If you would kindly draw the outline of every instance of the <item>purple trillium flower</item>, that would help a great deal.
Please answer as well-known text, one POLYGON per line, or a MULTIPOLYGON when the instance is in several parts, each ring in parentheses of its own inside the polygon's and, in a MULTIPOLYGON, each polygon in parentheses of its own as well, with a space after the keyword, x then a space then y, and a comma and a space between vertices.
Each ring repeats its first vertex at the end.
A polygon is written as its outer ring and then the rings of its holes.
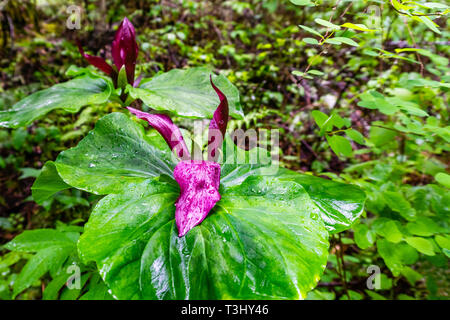
POLYGON ((138 46, 136 42, 135 30, 133 26, 130 21, 126 18, 124 18, 119 27, 115 35, 115 37, 112 43, 112 56, 114 64, 119 71, 123 66, 125 66, 127 78, 129 84, 133 85, 134 81, 135 71, 136 62, 138 54, 138 46))
POLYGON ((130 85, 137 86, 140 80, 139 78, 135 80, 135 70, 138 53, 138 46, 136 42, 135 31, 134 27, 128 19, 124 18, 119 27, 115 35, 115 37, 112 43, 111 51, 114 67, 108 64, 103 58, 90 55, 85 53, 80 43, 77 42, 78 47, 81 54, 88 62, 111 77, 117 86, 117 80, 118 74, 122 67, 125 67, 127 77, 127 81, 130 85))
POLYGON ((176 208, 175 217, 178 230, 179 236, 184 236, 190 230, 204 220, 210 211, 221 198, 218 189, 219 189, 221 168, 219 163, 210 161, 203 161, 187 160, 178 163, 174 170, 174 177, 180 187, 180 195, 175 204, 176 208))
POLYGON ((220 164, 216 162, 218 157, 218 149, 221 148, 227 125, 229 111, 227 98, 214 84, 210 78, 211 85, 219 96, 220 103, 214 114, 209 126, 208 143, 208 161, 198 160, 192 160, 182 135, 179 129, 167 115, 159 114, 150 114, 128 107, 127 109, 139 118, 144 119, 161 134, 171 149, 181 160, 176 166, 173 173, 175 179, 180 187, 180 195, 175 204, 176 207, 175 216, 179 237, 183 236, 194 227, 201 223, 206 217, 210 211, 221 198, 219 191, 221 169, 220 164))

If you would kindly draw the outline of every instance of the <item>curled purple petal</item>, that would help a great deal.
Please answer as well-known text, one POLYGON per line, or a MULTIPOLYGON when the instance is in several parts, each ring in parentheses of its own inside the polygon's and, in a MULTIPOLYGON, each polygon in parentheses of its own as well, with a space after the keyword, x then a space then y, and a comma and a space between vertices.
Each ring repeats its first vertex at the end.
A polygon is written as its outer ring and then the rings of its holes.
POLYGON ((154 128, 160 133, 173 152, 174 150, 176 154, 180 159, 187 159, 191 156, 189 152, 183 137, 179 129, 172 121, 167 115, 161 114, 149 114, 133 108, 127 107, 128 110, 135 115, 140 119, 144 119, 154 128))
POLYGON ((143 77, 143 74, 140 74, 133 83, 133 87, 138 87, 143 77))
POLYGON ((178 163, 174 170, 174 177, 180 187, 180 195, 175 204, 176 208, 175 214, 176 224, 178 229, 179 237, 184 236, 190 230, 204 220, 210 211, 221 198, 218 190, 220 183, 220 173, 221 169, 219 164, 215 162, 205 161, 197 161, 187 160, 178 163))
POLYGON ((208 160, 212 161, 216 161, 218 157, 217 149, 221 148, 226 131, 228 121, 229 111, 228 102, 226 97, 214 84, 210 75, 210 81, 213 88, 216 92, 219 97, 220 101, 219 105, 215 111, 212 119, 209 126, 208 141, 208 160))
POLYGON ((77 40, 77 45, 80 53, 89 63, 110 76, 114 75, 114 71, 112 67, 102 58, 90 55, 85 53, 80 43, 77 40))
POLYGON ((115 35, 115 37, 112 43, 112 49, 111 51, 114 64, 119 71, 124 64, 126 70, 128 83, 133 85, 134 81, 136 61, 138 54, 138 46, 136 42, 135 34, 135 30, 133 26, 130 21, 126 18, 124 18, 119 27, 115 35))

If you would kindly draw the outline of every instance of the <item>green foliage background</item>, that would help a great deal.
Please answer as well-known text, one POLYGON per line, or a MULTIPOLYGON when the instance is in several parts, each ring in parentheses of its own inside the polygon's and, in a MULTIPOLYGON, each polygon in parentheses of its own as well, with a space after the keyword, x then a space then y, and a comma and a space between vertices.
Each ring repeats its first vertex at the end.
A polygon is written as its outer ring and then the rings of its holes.
MULTIPOLYGON (((0 13, 0 77, 0 109, 6 109, 31 93, 63 81, 69 65, 86 66, 74 43, 77 37, 89 51, 107 57, 117 21, 127 16, 135 25, 140 49, 138 74, 154 75, 175 68, 210 65, 238 87, 245 114, 244 120, 233 120, 230 126, 244 128, 279 128, 281 132, 282 163, 285 167, 360 186, 368 196, 365 214, 352 229, 332 238, 329 260, 326 271, 317 288, 309 294, 308 299, 448 299, 449 291, 448 257, 450 253, 449 221, 450 205, 448 165, 450 131, 448 122, 449 56, 447 16, 445 7, 411 9, 400 1, 302 1, 298 0, 240 1, 126 1, 86 1, 77 3, 82 9, 80 30, 66 29, 67 5, 64 1, 3 1, 0 13), (380 267, 380 288, 372 290, 367 287, 370 265, 380 267)), ((90 208, 100 198, 74 190, 64 190, 40 206, 32 201, 30 187, 46 161, 55 159, 58 153, 78 143, 100 117, 119 108, 112 104, 84 107, 79 114, 68 114, 62 111, 53 112, 28 128, 0 131, 0 245, 5 244, 24 230, 57 227, 70 249, 88 216, 90 208)), ((27 260, 47 254, 57 255, 54 251, 35 254, 11 252, 0 246, 0 299, 11 299, 13 285, 27 260)), ((70 291, 42 293, 52 278, 52 269, 16 298, 21 299, 55 298, 74 299, 79 295, 70 291)), ((98 276, 88 266, 85 274, 95 283, 98 276)))

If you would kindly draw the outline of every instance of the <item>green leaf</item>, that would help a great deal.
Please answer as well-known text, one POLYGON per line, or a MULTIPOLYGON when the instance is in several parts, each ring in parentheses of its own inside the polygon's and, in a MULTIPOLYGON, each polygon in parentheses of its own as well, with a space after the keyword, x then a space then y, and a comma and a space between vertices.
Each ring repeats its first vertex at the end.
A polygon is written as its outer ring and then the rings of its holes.
POLYGON ((448 5, 444 4, 445 3, 429 2, 425 2, 427 3, 418 4, 420 5, 430 9, 445 9, 449 8, 448 5))
POLYGON ((65 233, 51 229, 37 229, 35 230, 29 230, 25 231, 17 236, 11 241, 4 246, 9 250, 23 252, 35 252, 46 249, 51 246, 63 247, 66 246, 72 246, 74 243, 73 239, 69 238, 65 233))
POLYGON ((80 280, 80 288, 74 288, 64 287, 59 297, 59 300, 75 300, 80 296, 81 290, 85 285, 90 276, 90 274, 89 273, 85 273, 81 275, 80 280))
POLYGON ((57 300, 58 298, 59 292, 63 287, 66 283, 70 275, 65 272, 62 273, 50 281, 45 288, 44 292, 43 293, 43 300, 57 300))
POLYGON ((295 5, 304 6, 314 6, 314 3, 310 0, 291 0, 289 1, 295 5))
POLYGON ((286 179, 295 181, 303 186, 317 207, 328 231, 332 234, 340 232, 349 229, 354 222, 359 218, 363 211, 366 195, 358 186, 351 185, 324 179, 310 175, 300 174, 287 169, 279 170, 279 179, 285 180, 286 179))
POLYGON ((317 31, 309 27, 303 25, 299 25, 299 27, 306 31, 318 36, 322 38, 324 37, 317 31))
POLYGON ((415 6, 417 5, 408 6, 403 4, 397 0, 392 0, 391 3, 397 10, 409 10, 417 7, 415 6))
POLYGON ((429 116, 427 112, 423 111, 418 104, 395 97, 389 97, 385 99, 391 104, 391 105, 401 107, 399 108, 409 114, 414 115, 421 116, 419 117, 429 116))
POLYGON ((55 194, 60 191, 70 188, 70 185, 66 184, 60 177, 56 169, 54 162, 48 161, 44 166, 40 174, 35 181, 31 189, 33 198, 35 202, 42 205, 44 201, 48 199, 55 194))
MULTIPOLYGON (((317 125, 318 125, 320 129, 328 119, 330 117, 324 113, 318 110, 313 110, 311 113, 317 125)), ((329 129, 333 128, 332 127, 332 124, 331 126, 329 129)))
POLYGON ((416 219, 416 211, 412 208, 410 203, 406 200, 402 193, 398 191, 383 191, 383 197, 386 203, 392 210, 397 212, 406 219, 411 221, 416 219))
POLYGON ((398 276, 402 271, 405 264, 410 265, 416 263, 418 259, 418 254, 416 250, 405 242, 395 243, 390 242, 385 239, 378 239, 377 242, 377 246, 378 252, 385 262, 388 268, 390 269, 394 276, 398 276))
POLYGON ((426 87, 437 88, 441 87, 446 88, 450 88, 450 83, 440 82, 432 80, 424 79, 410 79, 412 80, 408 80, 405 82, 408 87, 426 87))
POLYGON ((314 290, 309 292, 306 300, 334 300, 335 298, 335 293, 333 292, 321 291, 317 289, 314 290))
POLYGON ((79 300, 114 300, 114 299, 108 291, 109 291, 108 287, 105 285, 103 281, 99 277, 99 281, 93 284, 92 285, 93 280, 90 281, 90 283, 88 291, 82 296, 81 296, 79 300))
POLYGON ((366 249, 373 245, 376 239, 376 235, 371 231, 369 229, 366 224, 359 224, 354 227, 353 226, 354 234, 354 239, 359 248, 364 249, 366 249))
POLYGON ((303 188, 295 182, 280 181, 273 177, 251 176, 240 185, 224 190, 220 201, 204 221, 180 239, 177 235, 174 220, 174 202, 178 196, 177 188, 155 181, 143 183, 125 194, 108 196, 99 202, 86 225, 86 231, 80 239, 79 250, 83 259, 96 261, 104 280, 118 299, 214 299, 235 298, 239 299, 304 298, 309 290, 315 286, 325 266, 328 246, 327 233, 320 218, 310 217, 315 206, 303 188))
POLYGON ((370 109, 377 109, 382 113, 387 115, 391 115, 398 111, 399 111, 399 109, 383 98, 376 98, 372 100, 364 100, 357 103, 358 106, 370 109))
POLYGON ((437 235, 436 237, 435 235, 435 240, 439 246, 443 249, 445 249, 450 250, 450 237, 447 235, 437 235))
POLYGON ((292 74, 296 76, 302 77, 308 79, 312 79, 314 78, 310 76, 303 72, 297 70, 293 70, 295 71, 292 71, 292 74))
POLYGON ((349 38, 345 37, 336 37, 332 38, 333 40, 338 41, 342 43, 344 43, 352 46, 359 47, 359 44, 353 40, 349 38))
MULTIPOLYGON (((362 300, 363 298, 363 296, 359 293, 353 290, 348 290, 348 293, 350 297, 350 300, 362 300)), ((347 295, 343 295, 340 299, 341 300, 349 300, 349 299, 347 295)))
POLYGON ((330 39, 327 39, 323 42, 336 45, 341 45, 342 43, 342 42, 338 40, 333 38, 328 38, 330 39))
POLYGON ((350 143, 345 137, 337 135, 332 135, 334 136, 327 136, 326 138, 331 148, 334 152, 338 156, 342 155, 348 157, 352 156, 352 147, 350 143))
POLYGON ((373 29, 368 29, 365 25, 361 24, 345 23, 341 25, 341 27, 348 28, 356 30, 361 31, 373 32, 377 30, 373 29))
POLYGON ((118 74, 117 79, 117 87, 123 89, 125 89, 128 83, 126 71, 125 65, 123 65, 118 74))
POLYGON ((313 111, 312 113, 313 117, 317 118, 321 123, 320 127, 321 129, 319 133, 322 136, 324 133, 332 130, 334 126, 335 126, 340 129, 345 126, 346 126, 350 125, 344 119, 337 114, 335 113, 332 114, 324 121, 321 120, 324 119, 324 114, 319 111, 313 111))
POLYGON ((373 291, 369 290, 366 289, 365 291, 367 295, 371 297, 372 300, 388 300, 385 297, 373 291))
POLYGON ((144 83, 138 88, 127 86, 129 94, 135 99, 141 99, 145 104, 154 109, 160 111, 168 111, 178 116, 190 118, 212 118, 213 114, 220 102, 218 97, 210 83, 210 74, 215 85, 226 95, 229 105, 229 115, 238 119, 243 119, 243 113, 237 88, 223 75, 216 76, 212 71, 205 67, 198 67, 183 70, 181 69, 174 69, 166 73, 159 75, 144 83))
POLYGON ((29 125, 36 119, 55 109, 61 109, 73 113, 78 111, 83 106, 91 104, 100 104, 108 101, 113 89, 112 83, 102 78, 91 75, 84 75, 84 76, 65 82, 35 93, 16 103, 10 110, 0 111, 0 127, 15 128, 29 125))
POLYGON ((308 72, 306 73, 312 74, 317 76, 321 76, 325 74, 324 73, 318 70, 308 70, 308 72))
POLYGON ((444 186, 448 188, 450 188, 450 175, 449 175, 445 173, 441 172, 435 175, 435 177, 436 181, 444 186))
POLYGON ((432 256, 435 254, 433 245, 431 241, 425 238, 417 237, 407 237, 405 240, 410 246, 416 249, 420 252, 427 255, 432 256))
POLYGON ((440 227, 432 219, 425 217, 419 217, 413 222, 411 222, 407 223, 406 227, 408 231, 409 232, 414 235, 423 236, 430 236, 440 232, 440 227))
POLYGON ((171 177, 175 165, 172 160, 172 153, 160 136, 152 137, 147 136, 142 126, 123 113, 112 113, 98 120, 93 130, 75 147, 61 153, 55 163, 56 167, 61 178, 68 184, 76 188, 97 194, 117 193, 123 191, 131 184, 140 182, 163 174, 171 177))
MULTIPOLYGON (((354 185, 346 184, 313 176, 275 167, 269 170, 267 165, 257 164, 242 164, 241 159, 257 158, 255 154, 258 148, 255 148, 248 152, 238 148, 228 136, 225 140, 226 145, 223 151, 234 150, 232 156, 224 155, 226 160, 222 166, 221 173, 221 185, 227 187, 238 185, 250 175, 261 175, 276 174, 279 179, 291 181, 301 184, 315 204, 323 220, 328 231, 333 234, 349 229, 352 224, 359 218, 363 211, 366 195, 360 188, 354 185)), ((262 150, 268 152, 262 149, 257 152, 260 154, 262 150)))
POLYGON ((377 219, 374 223, 373 228, 375 232, 384 237, 389 241, 394 243, 398 243, 399 242, 403 239, 403 235, 398 228, 397 225, 394 220, 384 219, 377 219))
POLYGON ((436 33, 441 34, 441 31, 437 28, 440 27, 427 16, 420 16, 418 17, 416 16, 411 17, 415 20, 420 22, 424 24, 431 30, 436 33))
POLYGON ((303 41, 308 44, 314 45, 318 45, 320 43, 314 38, 307 37, 303 38, 303 41))
POLYGON ((359 144, 364 145, 366 144, 365 141, 364 137, 360 132, 353 129, 348 129, 346 130, 345 131, 346 135, 351 139, 359 144))
POLYGON ((20 170, 22 173, 19 179, 24 179, 32 177, 35 178, 39 175, 41 171, 40 169, 30 168, 21 168, 20 170))
POLYGON ((403 265, 397 254, 395 247, 395 245, 384 239, 381 239, 376 241, 378 252, 385 262, 387 267, 390 269, 394 276, 398 276, 400 273, 403 267, 403 265))
POLYGON ((331 29, 334 30, 340 30, 340 26, 334 24, 328 21, 318 18, 317 17, 314 21, 319 24, 326 27, 331 29))
POLYGON ((397 134, 394 130, 391 130, 375 126, 371 126, 369 133, 370 139, 370 140, 375 146, 380 147, 390 142, 395 141, 395 138, 397 134))
POLYGON ((424 278, 423 277, 420 273, 419 273, 411 268, 406 266, 401 269, 401 274, 407 279, 409 283, 413 286, 417 283, 416 282, 424 278))
POLYGON ((382 273, 380 275, 380 290, 390 290, 392 287, 392 279, 389 278, 386 274, 382 273))

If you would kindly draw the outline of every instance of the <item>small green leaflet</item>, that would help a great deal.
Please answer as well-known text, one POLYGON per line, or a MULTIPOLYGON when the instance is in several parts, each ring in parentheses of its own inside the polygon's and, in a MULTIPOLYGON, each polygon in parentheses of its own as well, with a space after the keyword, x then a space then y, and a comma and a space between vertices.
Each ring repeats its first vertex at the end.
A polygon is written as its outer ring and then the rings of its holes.
POLYGON ((332 38, 325 40, 325 43, 335 44, 339 45, 343 43, 346 44, 357 47, 360 45, 353 40, 349 38, 345 37, 335 37, 333 38, 332 38))
POLYGON ((448 188, 450 188, 450 175, 446 174, 447 173, 439 172, 441 173, 436 174, 435 178, 437 182, 438 182, 444 186, 448 188))
POLYGON ((314 21, 319 24, 326 27, 331 29, 334 30, 339 30, 341 29, 340 26, 334 24, 328 21, 318 18, 317 17, 314 21))
POLYGON ((302 77, 308 79, 312 79, 314 78, 310 76, 305 73, 300 71, 295 70, 291 72, 293 73, 292 74, 296 76, 302 77))
POLYGON ((377 30, 373 29, 369 29, 363 24, 362 24, 345 23, 341 25, 341 27, 346 28, 348 28, 360 31, 373 32, 377 30))
POLYGON ((337 135, 332 135, 334 136, 327 136, 326 138, 332 150, 338 155, 342 155, 348 157, 352 156, 352 148, 350 142, 345 137, 337 135))
POLYGON ((310 0, 291 0, 289 1, 295 5, 304 6, 314 6, 315 4, 310 0))
POLYGON ((317 31, 309 27, 303 25, 299 25, 299 27, 306 31, 307 31, 322 38, 324 37, 317 31))
POLYGON ((317 45, 320 43, 315 39, 313 38, 305 37, 307 38, 303 38, 303 41, 308 44, 317 45))
POLYGON ((35 202, 42 205, 44 201, 48 199, 56 193, 63 190, 70 188, 70 185, 66 184, 60 177, 56 169, 54 162, 50 161, 44 165, 41 173, 35 181, 31 189, 33 198, 35 202))

